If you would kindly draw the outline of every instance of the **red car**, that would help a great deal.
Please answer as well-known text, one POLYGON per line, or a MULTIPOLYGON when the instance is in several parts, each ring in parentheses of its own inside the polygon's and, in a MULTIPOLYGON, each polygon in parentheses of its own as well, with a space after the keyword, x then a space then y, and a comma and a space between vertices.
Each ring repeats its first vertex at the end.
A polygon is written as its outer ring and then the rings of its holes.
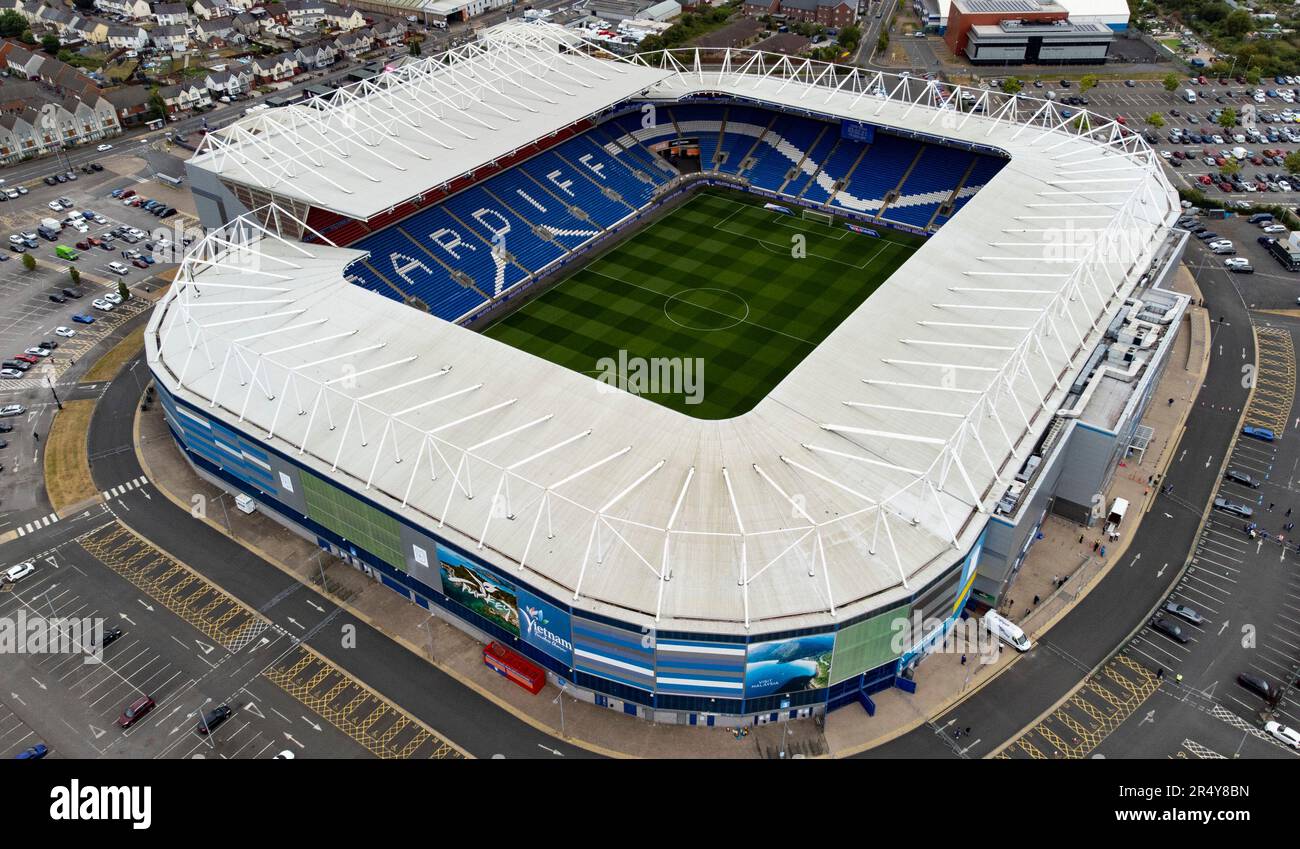
POLYGON ((121 198, 124 199, 130 198, 136 195, 136 191, 133 189, 128 189, 122 193, 121 198))
POLYGON ((31 355, 25 354, 15 355, 14 359, 20 360, 34 365, 39 363, 40 359, 31 355))
POLYGON ((132 264, 138 268, 145 269, 149 267, 149 263, 142 258, 138 257, 132 260, 132 264))
POLYGON ((1212 185, 1213 181, 1211 179, 1208 175, 1202 175, 1197 179, 1200 183, 1207 186, 1212 185))
POLYGON ((147 696, 142 696, 131 703, 126 707, 117 721, 117 725, 124 729, 129 728, 152 710, 156 705, 154 698, 147 696))
POLYGON ((1250 161, 1255 165, 1258 166, 1263 164, 1263 160, 1261 156, 1255 155, 1257 156, 1252 157, 1250 161))
POLYGON ((84 240, 75 243, 75 247, 81 250, 87 250, 90 248, 90 244, 84 240))
POLYGON ((1222 191, 1227 192, 1231 192, 1233 189, 1233 185, 1227 181, 1219 182, 1219 187, 1222 191))

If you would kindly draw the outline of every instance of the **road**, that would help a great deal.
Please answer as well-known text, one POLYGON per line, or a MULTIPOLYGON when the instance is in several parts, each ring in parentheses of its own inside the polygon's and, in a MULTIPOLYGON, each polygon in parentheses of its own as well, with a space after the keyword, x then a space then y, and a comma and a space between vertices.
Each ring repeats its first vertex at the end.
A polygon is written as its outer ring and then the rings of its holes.
MULTIPOLYGON (((182 557, 190 568, 287 631, 312 635, 303 641, 326 659, 357 677, 476 757, 591 757, 591 753, 535 729, 333 604, 329 599, 291 579, 238 544, 158 495, 148 498, 148 487, 126 491, 119 499, 121 520, 167 551, 182 557), (344 628, 356 630, 356 648, 345 648, 338 636, 344 628)), ((133 414, 142 393, 132 369, 144 367, 141 355, 106 390, 92 420, 89 443, 96 486, 106 490, 142 476, 132 440, 133 414)))

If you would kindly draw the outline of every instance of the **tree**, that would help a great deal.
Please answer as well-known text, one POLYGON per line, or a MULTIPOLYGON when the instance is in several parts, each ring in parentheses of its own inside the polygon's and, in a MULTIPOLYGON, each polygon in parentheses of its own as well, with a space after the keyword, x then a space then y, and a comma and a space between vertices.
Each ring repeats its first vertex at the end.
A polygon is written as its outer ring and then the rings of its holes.
POLYGON ((21 35, 19 40, 28 45, 34 45, 38 42, 30 29, 25 29, 21 35))
POLYGON ((1241 164, 1237 159, 1229 157, 1231 158, 1226 159, 1224 165, 1219 168, 1221 172, 1229 176, 1235 175, 1241 171, 1241 164))
POLYGON ((1003 81, 1002 88, 1003 92, 1012 95, 1016 94, 1022 90, 1023 86, 1022 82, 1017 77, 1009 77, 1003 81))
POLYGON ((22 257, 22 266, 29 272, 33 271, 36 267, 36 262, 33 256, 28 253, 24 253, 22 257))
POLYGON ((1223 23, 1222 28, 1225 34, 1233 38, 1240 38, 1252 30, 1253 24, 1250 13, 1243 9, 1237 9, 1227 16, 1223 23))
POLYGON ((1289 173, 1300 173, 1300 151, 1296 151, 1286 156, 1284 160, 1284 165, 1289 173))
POLYGON ((1163 86, 1166 91, 1172 93, 1181 85, 1181 78, 1176 74, 1171 72, 1164 77, 1163 82, 1163 86))
POLYGON ((118 293, 124 302, 131 298, 131 294, 126 284, 124 279, 119 278, 118 283, 118 293))
POLYGON ((1245 77, 1248 84, 1253 85, 1258 85, 1261 79, 1260 74, 1257 70, 1251 69, 1246 72, 1245 77))
POLYGON ((20 13, 11 10, 0 14, 0 36, 7 38, 19 37, 27 27, 26 21, 20 13))
POLYGON ((150 118, 156 120, 165 120, 167 116, 166 105, 164 100, 156 87, 152 91, 149 97, 150 113, 150 118))
POLYGON ((1226 108, 1220 116, 1217 123, 1222 127, 1226 129, 1232 129, 1236 124, 1237 117, 1234 109, 1230 108, 1226 108))
POLYGON ((1163 117, 1160 113, 1156 112, 1149 115, 1146 120, 1148 124, 1158 129, 1163 127, 1165 125, 1165 121, 1163 117))
POLYGON ((75 267, 69 267, 68 272, 71 283, 75 286, 79 285, 81 277, 79 270, 75 267))
POLYGON ((1082 92, 1086 92, 1095 87, 1098 83, 1098 77, 1095 75, 1089 74, 1082 77, 1079 84, 1082 92))
POLYGON ((855 25, 850 25, 841 29, 837 39, 840 46, 847 50, 853 51, 857 47, 861 40, 862 33, 860 28, 855 25))
POLYGON ((46 34, 41 39, 41 45, 43 50, 50 55, 56 55, 60 47, 60 41, 58 36, 53 34, 46 34))
POLYGON ((408 43, 409 54, 414 57, 419 57, 422 53, 421 43, 415 39, 411 39, 408 43))

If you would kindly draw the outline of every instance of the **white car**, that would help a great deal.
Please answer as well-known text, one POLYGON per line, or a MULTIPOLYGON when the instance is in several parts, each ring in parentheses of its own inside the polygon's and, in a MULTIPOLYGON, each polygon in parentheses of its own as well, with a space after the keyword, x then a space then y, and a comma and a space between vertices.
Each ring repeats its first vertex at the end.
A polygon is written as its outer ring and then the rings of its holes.
POLYGON ((1279 180, 1278 183, 1279 189, 1284 192, 1292 192, 1292 186, 1289 181, 1283 180, 1279 180))
POLYGON ((115 261, 108 264, 107 268, 114 273, 120 275, 125 275, 129 273, 129 267, 120 262, 115 261))
POLYGON ((1222 239, 1220 240, 1215 240, 1209 243, 1208 246, 1211 250, 1215 250, 1233 247, 1233 243, 1230 240, 1222 239))
POLYGON ((1273 223, 1266 223, 1261 228, 1264 233, 1272 235, 1286 233, 1287 229, 1284 225, 1273 223))
POLYGON ((290 750, 283 750, 276 755, 275 755, 273 759, 295 759, 294 753, 290 750))
POLYGON ((122 302, 122 297, 117 291, 104 294, 103 299, 114 305, 120 305, 122 302))
POLYGON ((1265 731, 1278 741, 1292 748, 1296 748, 1300 749, 1300 733, 1288 726, 1284 726, 1276 721, 1268 721, 1265 725, 1265 731))
POLYGON ((16 369, 8 368, 0 368, 0 379, 20 379, 24 377, 24 373, 16 369))
POLYGON ((41 347, 29 347, 23 352, 28 355, 43 358, 50 356, 51 352, 49 349, 41 347))
POLYGON ((8 417, 19 416, 26 412, 26 408, 20 404, 11 404, 0 407, 0 417, 8 417))
POLYGON ((4 583, 17 583, 31 574, 36 570, 33 561, 28 561, 11 567, 0 576, 0 580, 4 583))
POLYGON ((107 312, 113 310, 113 304, 101 298, 100 299, 96 299, 92 302, 92 306, 96 309, 107 312))
POLYGON ((59 326, 54 329, 54 333, 60 337, 69 338, 73 337, 77 334, 74 329, 64 326, 59 326))
POLYGON ((47 207, 54 211, 62 211, 63 207, 57 200, 53 200, 47 203, 47 207))
POLYGON ((89 232, 89 228, 81 221, 76 221, 71 224, 73 229, 80 233, 84 234, 89 232))
POLYGON ((102 144, 97 147, 97 151, 104 152, 112 150, 113 146, 109 144, 102 144))
POLYGON ((1242 257, 1230 257, 1224 261, 1224 266, 1228 268, 1237 268, 1249 266, 1249 260, 1242 257))

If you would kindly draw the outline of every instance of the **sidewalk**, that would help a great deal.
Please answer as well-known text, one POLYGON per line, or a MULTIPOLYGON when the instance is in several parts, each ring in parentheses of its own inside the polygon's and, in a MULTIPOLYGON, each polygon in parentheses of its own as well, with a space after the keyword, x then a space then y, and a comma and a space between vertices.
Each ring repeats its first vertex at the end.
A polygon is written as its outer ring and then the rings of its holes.
MULTIPOLYGON (((260 513, 246 515, 233 508, 231 497, 196 476, 173 443, 157 404, 150 411, 137 413, 137 453, 147 476, 163 494, 188 513, 194 493, 207 498, 207 521, 286 573, 319 590, 323 586, 334 601, 413 652, 431 659, 444 671, 528 723, 559 736, 560 711, 553 686, 534 697, 486 669, 481 660, 482 644, 370 579, 260 513)), ((752 727, 739 739, 728 729, 662 725, 635 719, 572 698, 564 701, 564 731, 570 741, 606 755, 665 758, 735 758, 778 757, 784 739, 786 756, 841 756, 876 746, 907 732, 954 705, 1008 667, 1018 656, 1008 650, 988 665, 973 657, 963 666, 956 654, 934 654, 920 668, 915 695, 891 689, 873 696, 878 708, 875 718, 854 706, 829 713, 824 731, 812 720, 752 727)), ((1125 497, 1132 503, 1132 524, 1103 558, 1093 556, 1090 545, 1100 529, 1091 529, 1079 545, 1079 526, 1050 517, 1027 557, 1012 591, 1011 615, 1035 638, 1071 607, 1122 554, 1156 490, 1145 486, 1147 476, 1164 471, 1208 363, 1209 320, 1204 310, 1192 308, 1177 333, 1175 348, 1154 398, 1176 398, 1174 406, 1153 403, 1142 421, 1156 431, 1143 462, 1119 468, 1106 498, 1125 497), (1052 577, 1068 578, 1060 589, 1052 589, 1052 577), (1028 602, 1037 593, 1042 600, 1030 611, 1028 602)), ((1180 268, 1177 290, 1199 297, 1189 272, 1180 268)))

